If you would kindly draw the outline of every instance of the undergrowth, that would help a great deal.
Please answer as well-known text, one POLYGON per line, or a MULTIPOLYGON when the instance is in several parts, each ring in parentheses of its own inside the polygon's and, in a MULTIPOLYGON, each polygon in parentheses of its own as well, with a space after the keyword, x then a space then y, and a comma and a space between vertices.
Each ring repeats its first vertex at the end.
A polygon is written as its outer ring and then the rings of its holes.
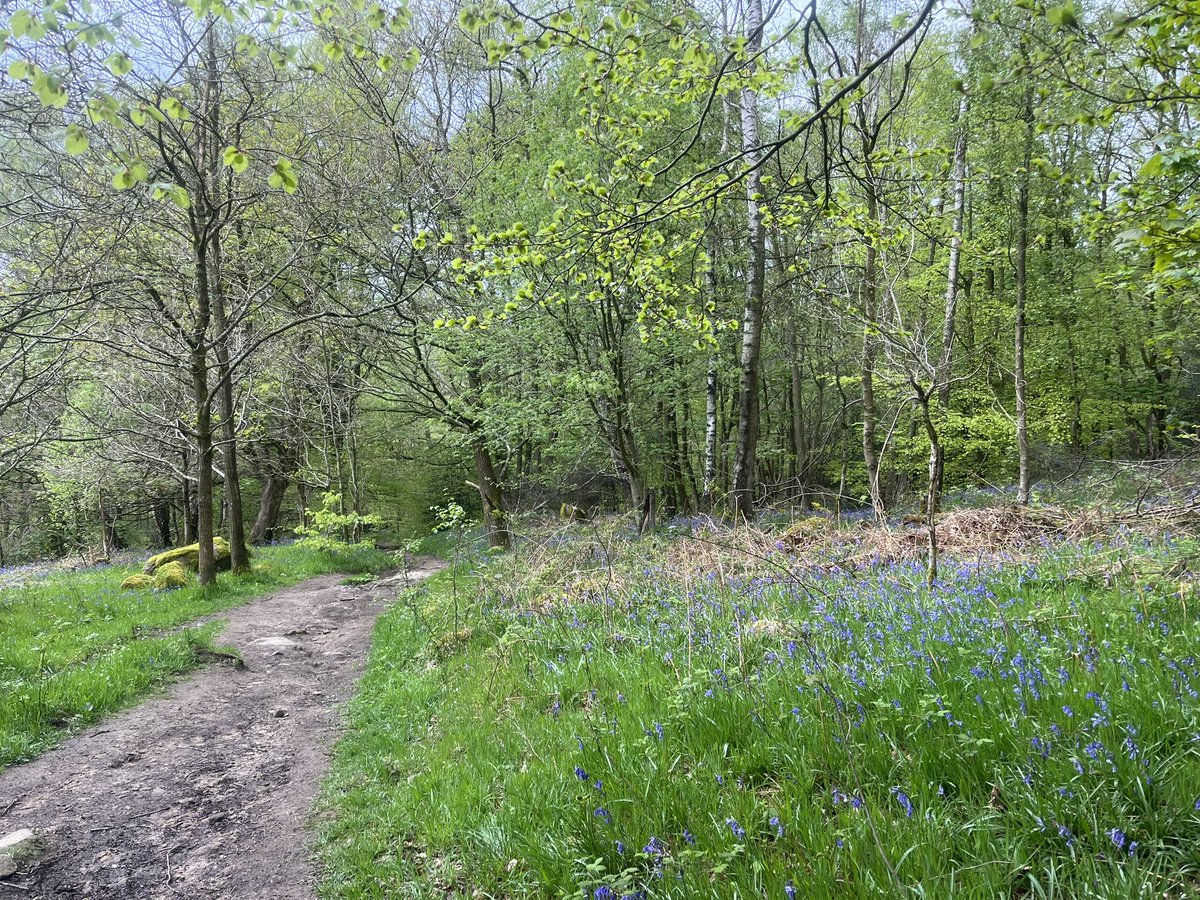
POLYGON ((405 596, 379 620, 371 659, 323 796, 324 897, 740 897, 1082 897, 1191 896, 1200 863, 1200 716, 1194 540, 1126 534, 1069 542, 1039 541, 1019 559, 984 555, 948 561, 932 590, 924 587, 921 563, 860 553, 870 535, 850 529, 821 562, 759 532, 708 529, 689 536, 636 538, 583 526, 526 543, 524 551, 467 572, 445 572, 405 596))

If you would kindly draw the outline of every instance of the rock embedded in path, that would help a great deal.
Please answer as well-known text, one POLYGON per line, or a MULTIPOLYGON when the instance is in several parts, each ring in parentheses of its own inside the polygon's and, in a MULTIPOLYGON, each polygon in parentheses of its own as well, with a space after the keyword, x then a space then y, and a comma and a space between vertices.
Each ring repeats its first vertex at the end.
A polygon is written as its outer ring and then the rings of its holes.
POLYGON ((32 829, 25 828, 10 833, 0 838, 0 871, 9 868, 11 863, 11 870, 0 877, 8 877, 16 872, 19 865, 37 858, 41 856, 45 845, 32 829))
POLYGON ((10 877, 18 872, 18 867, 12 857, 0 854, 0 879, 5 879, 10 877))
POLYGON ((251 645, 277 650, 284 650, 298 647, 297 643, 283 636, 270 636, 252 641, 251 645))
POLYGON ((25 828, 8 834, 0 839, 0 853, 13 856, 32 850, 37 841, 36 835, 31 829, 25 828))

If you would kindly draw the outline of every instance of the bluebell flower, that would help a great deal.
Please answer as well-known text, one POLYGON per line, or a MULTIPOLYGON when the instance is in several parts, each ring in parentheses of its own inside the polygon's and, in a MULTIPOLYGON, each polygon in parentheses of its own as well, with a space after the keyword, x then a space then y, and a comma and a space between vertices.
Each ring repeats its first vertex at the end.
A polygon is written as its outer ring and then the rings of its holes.
POLYGON ((589 776, 587 772, 581 766, 576 766, 574 770, 576 777, 582 781, 586 781, 589 780, 589 776))
POLYGON ((792 881, 789 880, 785 883, 784 890, 787 900, 795 900, 796 894, 796 889, 792 881))
POLYGON ((593 895, 594 900, 616 900, 616 896, 610 887, 601 885, 594 890, 593 895))
POLYGON ((914 808, 912 802, 905 792, 897 788, 892 788, 892 792, 895 796, 897 801, 905 811, 907 818, 911 818, 914 813, 914 808))
POLYGON ((1109 837, 1117 848, 1118 849, 1124 849, 1127 841, 1126 835, 1118 828, 1113 828, 1108 833, 1109 837))
POLYGON ((727 825, 735 837, 740 840, 745 837, 745 831, 735 818, 729 817, 727 820, 727 825))
POLYGON ((604 807, 597 807, 594 812, 594 816, 603 820, 607 824, 611 825, 612 819, 608 810, 604 807))
POLYGON ((695 836, 685 827, 682 834, 685 841, 690 845, 695 845, 696 841, 695 836))
POLYGON ((776 832, 776 836, 781 839, 784 835, 784 828, 778 816, 772 816, 769 821, 770 826, 774 828, 776 832))

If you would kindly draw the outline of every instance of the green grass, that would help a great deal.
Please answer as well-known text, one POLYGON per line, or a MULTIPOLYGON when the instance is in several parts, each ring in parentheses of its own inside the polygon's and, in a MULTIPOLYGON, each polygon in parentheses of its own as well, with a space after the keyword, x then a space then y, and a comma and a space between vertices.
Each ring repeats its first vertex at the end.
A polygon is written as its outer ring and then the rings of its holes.
POLYGON ((293 545, 266 547, 255 553, 253 571, 245 576, 220 575, 216 584, 204 589, 194 583, 169 593, 120 589, 122 579, 140 569, 116 566, 52 574, 0 590, 0 768, 32 759, 70 733, 132 703, 179 674, 200 665, 220 626, 182 627, 200 617, 224 610, 270 591, 323 573, 372 571, 394 564, 391 557, 373 550, 331 555, 293 545))
MULTIPOLYGON (((1128 539, 1044 548, 1029 561, 979 560, 944 568, 944 580, 929 592, 919 563, 882 562, 859 569, 803 568, 780 551, 767 563, 695 542, 656 539, 607 545, 579 533, 553 553, 503 558, 473 579, 444 572, 385 612, 322 799, 323 897, 435 897, 451 892, 496 897, 786 897, 790 883, 800 897, 1191 897, 1200 881, 1200 630, 1191 576, 1174 574, 1172 564, 1197 553, 1196 542, 1128 539), (696 563, 706 551, 718 573, 696 563)), ((835 553, 843 562, 854 550, 851 534, 835 553)))

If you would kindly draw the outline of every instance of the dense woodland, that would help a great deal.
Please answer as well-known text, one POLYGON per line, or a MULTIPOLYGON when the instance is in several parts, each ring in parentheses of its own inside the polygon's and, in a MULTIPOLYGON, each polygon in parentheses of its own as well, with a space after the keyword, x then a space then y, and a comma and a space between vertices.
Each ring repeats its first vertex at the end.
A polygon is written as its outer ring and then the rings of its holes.
POLYGON ((4 9, 0 111, 0 564, 137 545, 201 543, 201 581, 213 578, 212 537, 225 534, 240 569, 247 545, 283 538, 316 508, 412 523, 454 498, 505 547, 518 510, 634 509, 641 527, 699 511, 745 519, 772 505, 936 513, 943 491, 1015 485, 1015 501, 1091 459, 1158 459, 1189 452, 1199 414, 1196 289, 1200 8, 1189 0, 1044 5, 1042 0, 830 0, 826 3, 632 1, 572 4, 417 0, 405 8, 374 3, 48 2, 4 9))

